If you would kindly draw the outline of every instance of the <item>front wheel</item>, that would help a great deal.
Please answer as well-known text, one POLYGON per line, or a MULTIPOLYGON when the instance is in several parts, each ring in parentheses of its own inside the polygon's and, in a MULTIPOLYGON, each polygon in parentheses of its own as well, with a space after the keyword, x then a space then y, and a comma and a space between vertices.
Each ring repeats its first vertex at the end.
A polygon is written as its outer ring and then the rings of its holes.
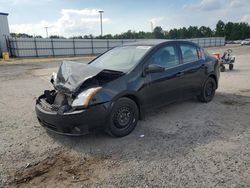
POLYGON ((198 100, 202 102, 210 102, 213 98, 215 94, 216 86, 216 82, 214 78, 210 77, 206 80, 206 81, 204 85, 203 86, 201 93, 198 97, 198 100))
POLYGON ((118 99, 114 104, 111 110, 111 112, 108 118, 106 129, 106 132, 112 136, 121 137, 125 136, 132 132, 137 124, 138 120, 138 108, 136 103, 132 100, 128 98, 123 97, 123 98, 118 99))

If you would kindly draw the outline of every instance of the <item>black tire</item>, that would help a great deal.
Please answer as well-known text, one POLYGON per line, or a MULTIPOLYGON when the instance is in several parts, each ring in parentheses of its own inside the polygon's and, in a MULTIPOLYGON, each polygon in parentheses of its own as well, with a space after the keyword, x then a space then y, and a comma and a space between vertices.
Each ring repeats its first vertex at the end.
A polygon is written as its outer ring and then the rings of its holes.
POLYGON ((137 104, 132 100, 128 98, 124 97, 117 100, 112 107, 110 114, 107 121, 106 132, 112 136, 118 137, 122 137, 127 135, 131 133, 134 129, 137 124, 138 120, 138 116, 139 116, 137 104))
POLYGON ((233 64, 229 64, 229 70, 233 70, 234 66, 233 64))
POLYGON ((221 65, 220 71, 223 72, 225 72, 225 66, 223 65, 221 65))
POLYGON ((206 102, 204 103, 210 102, 213 98, 215 94, 216 88, 216 82, 214 78, 210 77, 209 77, 204 84, 200 95, 198 96, 198 100, 202 102, 206 102))

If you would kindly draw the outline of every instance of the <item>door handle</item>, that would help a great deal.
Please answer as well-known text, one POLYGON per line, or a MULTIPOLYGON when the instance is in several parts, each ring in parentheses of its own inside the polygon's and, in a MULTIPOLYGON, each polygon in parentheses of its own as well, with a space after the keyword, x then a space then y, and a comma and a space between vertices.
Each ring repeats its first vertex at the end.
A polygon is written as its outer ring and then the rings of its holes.
POLYGON ((184 72, 178 72, 176 75, 176 77, 180 77, 184 75, 184 72))

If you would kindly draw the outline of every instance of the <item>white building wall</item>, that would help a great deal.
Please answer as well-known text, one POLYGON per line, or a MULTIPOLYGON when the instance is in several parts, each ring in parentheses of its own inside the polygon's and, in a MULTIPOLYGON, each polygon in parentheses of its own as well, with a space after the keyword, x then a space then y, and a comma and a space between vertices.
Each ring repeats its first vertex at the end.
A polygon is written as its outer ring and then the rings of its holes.
POLYGON ((0 11, 0 54, 1 52, 0 57, 2 53, 3 52, 7 52, 8 48, 7 50, 6 37, 4 36, 10 36, 9 26, 7 16, 9 15, 6 13, 1 13, 0 11))

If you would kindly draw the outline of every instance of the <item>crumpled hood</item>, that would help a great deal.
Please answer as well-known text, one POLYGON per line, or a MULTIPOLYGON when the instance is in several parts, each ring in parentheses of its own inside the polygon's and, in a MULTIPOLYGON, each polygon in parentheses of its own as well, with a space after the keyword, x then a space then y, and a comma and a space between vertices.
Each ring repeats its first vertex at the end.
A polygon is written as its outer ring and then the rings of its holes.
POLYGON ((89 64, 82 63, 70 61, 63 61, 58 71, 56 79, 53 84, 56 90, 63 93, 68 94, 72 94, 78 91, 78 90, 81 86, 86 80, 95 76, 103 70, 103 69, 98 68, 93 66, 89 64))

